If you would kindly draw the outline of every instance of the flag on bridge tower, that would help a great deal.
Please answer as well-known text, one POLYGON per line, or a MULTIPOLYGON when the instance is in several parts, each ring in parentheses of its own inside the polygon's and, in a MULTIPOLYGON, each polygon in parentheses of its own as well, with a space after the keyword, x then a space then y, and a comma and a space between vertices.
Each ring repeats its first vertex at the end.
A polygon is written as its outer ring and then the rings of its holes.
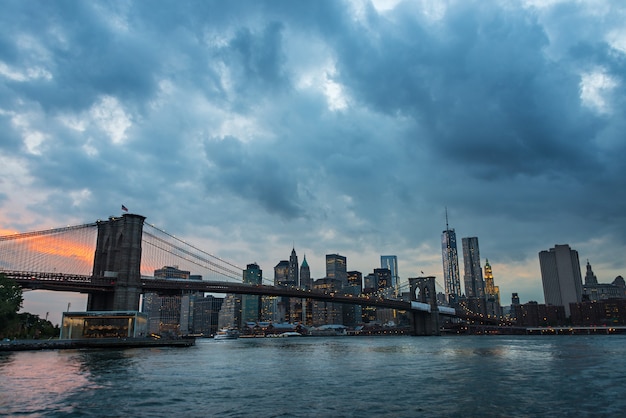
POLYGON ((125 212, 128 212, 128 208, 126 208, 122 203, 121 208, 121 210, 125 212))

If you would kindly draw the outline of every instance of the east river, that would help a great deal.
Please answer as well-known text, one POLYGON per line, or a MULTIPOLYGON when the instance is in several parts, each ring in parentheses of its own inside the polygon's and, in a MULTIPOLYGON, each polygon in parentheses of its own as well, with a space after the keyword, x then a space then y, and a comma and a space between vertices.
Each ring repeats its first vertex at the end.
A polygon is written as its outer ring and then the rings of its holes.
POLYGON ((626 335, 575 336, 362 337, 320 337, 245 339, 221 341, 199 339, 193 348, 151 348, 116 350, 61 350, 0 353, 0 416, 55 417, 303 417, 446 417, 625 416, 626 407, 626 335))

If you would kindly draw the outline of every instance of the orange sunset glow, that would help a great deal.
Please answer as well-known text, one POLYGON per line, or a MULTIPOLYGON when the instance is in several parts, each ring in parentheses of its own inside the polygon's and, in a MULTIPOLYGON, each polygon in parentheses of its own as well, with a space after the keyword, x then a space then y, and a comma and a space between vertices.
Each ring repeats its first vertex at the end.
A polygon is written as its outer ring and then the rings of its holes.
POLYGON ((57 234, 53 235, 42 235, 13 240, 10 241, 13 249, 13 256, 7 255, 7 264, 12 269, 31 271, 58 271, 64 273, 89 274, 92 269, 95 245, 95 236, 76 236, 76 234, 57 234))

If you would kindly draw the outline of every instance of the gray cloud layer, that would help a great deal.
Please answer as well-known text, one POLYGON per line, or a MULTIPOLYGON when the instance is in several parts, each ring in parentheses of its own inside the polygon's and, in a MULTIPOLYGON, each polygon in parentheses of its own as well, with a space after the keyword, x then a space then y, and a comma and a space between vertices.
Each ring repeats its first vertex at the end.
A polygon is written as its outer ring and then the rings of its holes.
POLYGON ((223 243, 209 250, 241 265, 258 260, 269 277, 273 266, 288 255, 293 242, 307 257, 317 277, 324 275, 323 254, 337 251, 348 256, 349 268, 372 271, 381 253, 398 253, 403 278, 428 270, 441 277, 439 241, 446 207, 459 236, 479 236, 482 254, 490 260, 506 301, 511 291, 526 291, 529 299, 542 299, 536 252, 567 241, 593 262, 602 282, 624 273, 625 224, 625 112, 626 32, 623 28, 625 7, 619 2, 554 2, 537 6, 529 2, 402 2, 384 12, 368 2, 166 2, 148 3, 22 2, 6 2, 0 21, 0 148, 5 166, 0 184, 0 218, 5 229, 23 230, 92 220, 117 213, 120 201, 161 227, 194 240, 223 243), (6 161, 21 166, 18 175, 6 161))

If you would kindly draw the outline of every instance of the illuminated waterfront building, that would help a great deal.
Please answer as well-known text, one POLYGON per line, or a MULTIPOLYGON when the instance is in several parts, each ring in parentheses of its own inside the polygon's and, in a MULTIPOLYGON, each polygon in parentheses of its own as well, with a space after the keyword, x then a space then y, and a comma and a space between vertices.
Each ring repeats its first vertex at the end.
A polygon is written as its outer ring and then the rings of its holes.
POLYGON ((390 270, 386 268, 378 268, 373 271, 376 278, 376 290, 381 294, 388 296, 392 291, 392 274, 390 270))
POLYGON ((218 324, 219 328, 231 327, 241 329, 242 324, 241 319, 241 295, 233 294, 227 294, 223 302, 219 313, 218 324))
POLYGON ((566 323, 565 311, 563 306, 556 306, 543 304, 539 304, 535 301, 531 301, 525 304, 516 304, 511 306, 511 313, 516 320, 516 325, 523 327, 536 327, 561 326, 566 323))
POLYGON ((347 272, 347 275, 348 287, 354 287, 358 288, 358 294, 361 294, 363 290, 363 282, 362 273, 358 271, 349 271, 351 272, 347 272))
POLYGON ((278 304, 280 297, 266 295, 261 297, 261 305, 260 322, 282 322, 284 318, 284 312, 282 315, 279 311, 279 306, 278 304))
MULTIPOLYGON (((350 326, 354 326, 362 322, 362 309, 361 305, 345 304, 343 306, 343 325, 350 326)), ((349 271, 347 274, 347 284, 341 292, 355 296, 360 296, 362 292, 362 273, 358 271, 349 271)))
MULTIPOLYGON (((298 287, 299 278, 298 261, 295 249, 292 250, 289 261, 285 260, 280 261, 274 268, 274 280, 275 286, 294 287, 298 287)), ((278 300, 277 309, 274 316, 279 318, 283 321, 293 323, 302 321, 302 300, 299 298, 280 297, 278 300)))
MULTIPOLYGON (((142 311, 148 316, 148 328, 149 332, 157 334, 178 335, 185 335, 193 333, 194 309, 194 301, 202 295, 198 292, 183 291, 180 295, 164 296, 154 293, 147 293, 143 296, 142 307, 142 311)), ((159 279, 170 280, 201 280, 203 276, 195 275, 191 275, 190 271, 181 270, 176 266, 165 266, 161 268, 154 270, 154 277, 159 279)))
POLYGON ((200 296, 195 299, 193 306, 193 334, 201 334, 207 336, 213 335, 217 332, 218 328, 219 312, 221 308, 224 298, 220 298, 209 295, 203 296, 205 297, 200 296))
MULTIPOLYGON (((318 300, 313 301, 312 326, 333 325, 341 324, 343 320, 343 313, 342 304, 318 300)), ((313 287, 316 290, 322 290, 331 293, 342 289, 342 284, 340 280, 326 277, 328 278, 319 279, 315 280, 313 287)))
MULTIPOLYGON (((274 268, 274 285, 288 287, 294 285, 289 280, 289 271, 290 263, 286 260, 281 260, 274 268)), ((289 315, 289 298, 285 297, 279 297, 274 300, 273 320, 277 322, 284 322, 288 321, 289 315)))
POLYGON ((601 326, 601 327, 622 326, 626 325, 626 299, 610 298, 612 299, 606 299, 594 301, 585 301, 578 303, 574 303, 570 305, 571 315, 570 320, 573 325, 590 327, 601 326))
POLYGON ((560 306, 564 307, 566 316, 570 317, 570 303, 582 302, 582 280, 578 252, 570 248, 566 243, 565 245, 557 245, 553 248, 539 252, 539 257, 545 303, 548 305, 560 306))

